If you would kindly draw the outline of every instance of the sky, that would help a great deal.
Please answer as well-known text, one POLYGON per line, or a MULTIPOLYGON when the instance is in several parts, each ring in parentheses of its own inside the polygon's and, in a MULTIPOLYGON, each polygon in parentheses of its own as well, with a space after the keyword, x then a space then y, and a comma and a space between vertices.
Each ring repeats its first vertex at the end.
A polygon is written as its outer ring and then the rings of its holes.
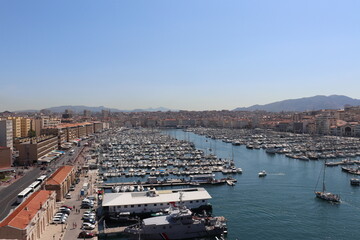
POLYGON ((0 111, 12 111, 43 108, 66 105, 104 106, 111 108, 128 109, 158 107, 187 110, 222 110, 311 96, 338 94, 360 99, 360 1, 356 0, 291 0, 181 0, 116 0, 96 1, 90 0, 34 1, 2 0, 0 4, 0 111))

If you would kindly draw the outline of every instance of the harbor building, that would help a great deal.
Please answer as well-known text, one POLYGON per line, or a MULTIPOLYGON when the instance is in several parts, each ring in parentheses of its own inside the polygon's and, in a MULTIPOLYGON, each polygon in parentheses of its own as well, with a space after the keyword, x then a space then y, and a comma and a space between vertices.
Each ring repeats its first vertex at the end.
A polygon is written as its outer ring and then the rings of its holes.
POLYGON ((132 214, 144 214, 148 213, 159 212, 167 208, 169 208, 171 203, 175 204, 179 204, 179 192, 183 192, 183 197, 182 201, 184 205, 190 209, 195 210, 207 209, 210 206, 208 202, 211 197, 209 193, 203 188, 188 188, 186 189, 178 189, 162 190, 158 191, 154 189, 143 192, 138 192, 106 193, 103 200, 102 206, 106 215, 113 216, 123 212, 129 212, 132 214))
POLYGON ((66 165, 59 168, 49 177, 45 183, 45 189, 48 190, 56 191, 56 201, 60 201, 64 200, 65 196, 69 191, 70 187, 74 181, 75 179, 75 167, 66 165))
POLYGON ((41 190, 34 193, 29 197, 10 214, 0 223, 0 239, 34 240, 39 239, 46 230, 46 228, 49 224, 53 215, 54 215, 56 207, 55 205, 56 193, 52 191, 41 190))
POLYGON ((8 147, 11 149, 13 149, 13 131, 12 120, 0 120, 0 146, 7 147, 8 147))

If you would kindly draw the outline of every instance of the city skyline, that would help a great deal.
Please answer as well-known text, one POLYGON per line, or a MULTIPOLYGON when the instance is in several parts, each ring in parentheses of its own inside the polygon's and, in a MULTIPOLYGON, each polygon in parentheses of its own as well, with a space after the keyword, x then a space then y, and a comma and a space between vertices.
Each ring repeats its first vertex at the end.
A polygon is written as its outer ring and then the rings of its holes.
POLYGON ((163 107, 182 110, 231 110, 235 108, 318 95, 345 95, 359 100, 358 92, 360 71, 358 67, 360 53, 358 28, 360 17, 357 12, 360 2, 350 1, 226 1, 196 1, 186 2, 164 1, 110 1, 106 2, 92 1, 64 1, 57 3, 45 1, 28 2, 24 1, 1 1, 0 6, 0 28, 4 36, 0 41, 0 60, 1 80, 0 111, 14 111, 45 108, 64 105, 103 106, 125 110, 163 107))

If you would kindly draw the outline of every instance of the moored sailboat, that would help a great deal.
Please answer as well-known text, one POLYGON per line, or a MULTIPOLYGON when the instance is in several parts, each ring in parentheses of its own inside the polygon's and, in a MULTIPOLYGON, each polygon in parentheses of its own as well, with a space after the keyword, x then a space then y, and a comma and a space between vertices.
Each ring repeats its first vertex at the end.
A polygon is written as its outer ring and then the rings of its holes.
POLYGON ((325 178, 326 160, 325 163, 323 167, 323 177, 322 182, 323 180, 322 186, 322 190, 320 191, 314 191, 317 198, 319 198, 326 201, 336 203, 340 203, 340 195, 331 193, 326 191, 325 180, 325 178))

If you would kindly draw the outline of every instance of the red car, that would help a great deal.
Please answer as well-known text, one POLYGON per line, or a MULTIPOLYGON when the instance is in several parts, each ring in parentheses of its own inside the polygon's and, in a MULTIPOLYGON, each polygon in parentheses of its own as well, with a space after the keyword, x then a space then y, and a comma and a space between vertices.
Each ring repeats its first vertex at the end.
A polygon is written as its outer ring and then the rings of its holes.
POLYGON ((63 207, 70 209, 68 210, 72 210, 72 207, 65 205, 60 206, 63 207))
POLYGON ((91 238, 95 237, 95 233, 91 232, 83 231, 79 233, 78 238, 91 238))

